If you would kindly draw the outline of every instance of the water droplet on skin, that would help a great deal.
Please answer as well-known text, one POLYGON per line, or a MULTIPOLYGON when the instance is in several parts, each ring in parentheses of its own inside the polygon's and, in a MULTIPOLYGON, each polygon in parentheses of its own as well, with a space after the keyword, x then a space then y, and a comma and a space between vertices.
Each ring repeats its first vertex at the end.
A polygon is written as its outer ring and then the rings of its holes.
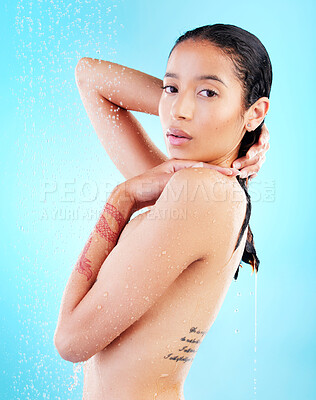
POLYGON ((126 288, 130 287, 129 286, 128 283, 125 287, 126 288))
POLYGON ((204 284, 203 283, 203 281, 200 281, 200 285, 204 284))
POLYGON ((100 305, 98 305, 97 308, 99 310, 103 307, 100 305))
POLYGON ((239 333, 239 330, 237 329, 236 328, 235 333, 239 333))
POLYGON ((108 296, 108 292, 105 292, 104 295, 106 298, 108 296))
POLYGON ((166 250, 162 251, 161 255, 162 254, 166 254, 166 250))
POLYGON ((241 296, 241 293, 239 292, 237 292, 237 296, 241 296))
POLYGON ((234 312, 238 312, 240 310, 236 309, 235 308, 234 312))

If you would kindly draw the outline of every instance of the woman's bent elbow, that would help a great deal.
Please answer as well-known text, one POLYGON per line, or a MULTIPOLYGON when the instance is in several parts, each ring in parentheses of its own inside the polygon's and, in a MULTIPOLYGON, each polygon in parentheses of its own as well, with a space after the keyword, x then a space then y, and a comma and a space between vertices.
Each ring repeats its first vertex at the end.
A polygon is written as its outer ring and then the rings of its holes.
POLYGON ((92 59, 88 57, 82 57, 78 62, 75 68, 75 76, 76 84, 79 86, 86 82, 87 80, 87 76, 88 72, 91 68, 91 63, 92 59))
POLYGON ((76 359, 75 354, 73 354, 71 346, 65 336, 57 335, 55 332, 54 339, 54 344, 60 356, 66 361, 76 363, 81 361, 76 359))

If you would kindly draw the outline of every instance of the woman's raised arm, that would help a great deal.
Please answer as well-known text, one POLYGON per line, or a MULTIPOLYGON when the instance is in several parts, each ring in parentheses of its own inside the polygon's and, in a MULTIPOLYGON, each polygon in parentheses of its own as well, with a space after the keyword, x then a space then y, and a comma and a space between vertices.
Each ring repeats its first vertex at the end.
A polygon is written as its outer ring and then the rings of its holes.
POLYGON ((139 122, 130 111, 138 111, 158 115, 158 105, 162 90, 162 80, 141 72, 112 62, 83 57, 77 64, 75 73, 77 85, 85 108, 92 124, 100 140, 108 155, 125 178, 128 179, 138 175, 166 161, 168 157, 154 144, 139 122))

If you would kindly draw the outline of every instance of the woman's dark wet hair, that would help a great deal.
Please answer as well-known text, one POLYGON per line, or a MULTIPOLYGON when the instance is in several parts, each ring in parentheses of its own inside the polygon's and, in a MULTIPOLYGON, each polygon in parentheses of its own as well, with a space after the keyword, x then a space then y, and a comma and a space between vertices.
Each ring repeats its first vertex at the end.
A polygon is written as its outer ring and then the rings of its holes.
MULTIPOLYGON (((230 57, 235 67, 235 73, 241 84, 243 89, 243 111, 245 111, 261 97, 269 97, 272 83, 272 68, 269 56, 265 48, 259 39, 252 34, 234 25, 222 24, 216 24, 199 27, 188 31, 178 38, 175 43, 169 54, 169 58, 173 50, 178 44, 190 39, 195 41, 206 40, 223 51, 223 53, 230 57)), ((235 249, 237 248, 243 233, 247 226, 248 230, 247 239, 244 252, 241 260, 251 265, 253 270, 258 271, 260 261, 257 256, 254 244, 252 231, 248 225, 249 221, 251 213, 251 202, 248 190, 248 178, 243 179, 238 176, 236 178, 245 192, 247 200, 247 207, 246 216, 235 249)), ((258 141, 264 121, 255 130, 250 132, 246 131, 240 145, 239 152, 237 158, 245 156, 249 148, 258 141)), ((239 270, 240 263, 233 278, 237 279, 239 270)))

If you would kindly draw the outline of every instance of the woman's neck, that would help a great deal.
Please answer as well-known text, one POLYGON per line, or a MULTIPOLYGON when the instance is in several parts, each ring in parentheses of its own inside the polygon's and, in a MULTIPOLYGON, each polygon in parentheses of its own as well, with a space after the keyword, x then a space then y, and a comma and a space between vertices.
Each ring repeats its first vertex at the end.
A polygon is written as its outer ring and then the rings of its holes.
POLYGON ((210 164, 228 168, 232 168, 232 163, 237 159, 239 150, 239 145, 237 149, 236 147, 231 153, 225 154, 225 155, 214 160, 212 160, 205 163, 210 164))

